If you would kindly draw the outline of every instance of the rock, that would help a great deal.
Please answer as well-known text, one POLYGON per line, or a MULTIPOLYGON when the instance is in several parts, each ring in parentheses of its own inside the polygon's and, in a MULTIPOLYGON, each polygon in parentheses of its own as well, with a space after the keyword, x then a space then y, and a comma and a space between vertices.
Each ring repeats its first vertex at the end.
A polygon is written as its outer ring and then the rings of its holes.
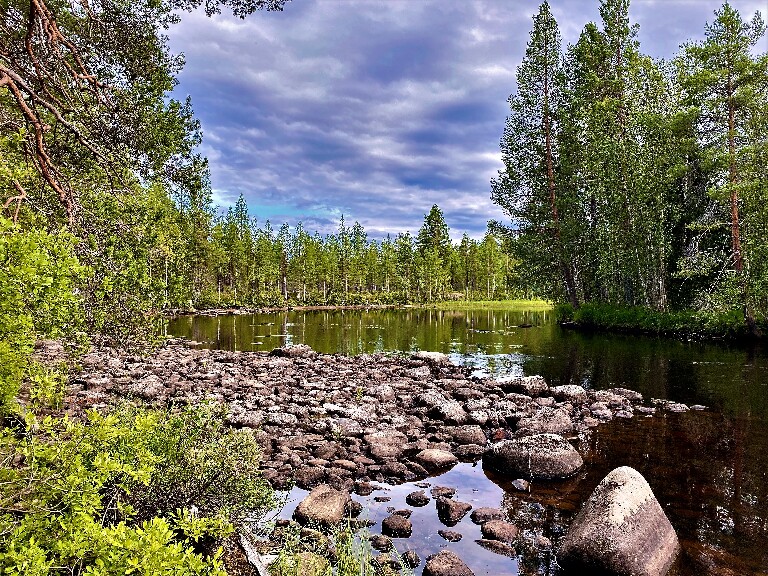
POLYGON ((325 472, 324 468, 307 466, 298 469, 294 474, 294 479, 297 486, 303 489, 309 489, 323 482, 325 476, 325 472))
POLYGON ((392 540, 388 537, 384 535, 370 535, 369 540, 373 549, 383 552, 387 552, 391 550, 393 546, 392 540))
POLYGON ((423 576, 474 576, 474 574, 464 562, 454 553, 444 549, 439 552, 428 557, 423 572, 423 576))
POLYGON ((512 480, 511 484, 516 490, 521 491, 528 491, 530 488, 530 484, 527 480, 521 479, 517 479, 513 481, 512 480))
POLYGON ((524 394, 531 397, 542 396, 548 391, 548 386, 544 378, 540 376, 530 376, 526 377, 513 377, 508 379, 504 378, 497 379, 497 382, 504 391, 509 392, 514 392, 524 394))
POLYGON ((301 501, 294 512, 293 517, 302 524, 308 524, 313 523, 325 526, 335 525, 341 522, 351 507, 351 498, 349 493, 336 490, 324 484, 313 489, 311 493, 301 501))
POLYGON ((552 543, 550 539, 542 535, 538 535, 535 540, 536 547, 542 550, 547 550, 552 547, 552 543))
POLYGON ((495 519, 487 521, 481 525, 481 531, 484 539, 495 540, 507 543, 511 543, 515 541, 519 534, 519 529, 515 525, 500 519, 495 519))
POLYGON ((295 345, 273 349, 268 355, 274 357, 293 358, 306 358, 316 356, 317 353, 309 346, 304 344, 299 344, 295 345))
POLYGON ((156 375, 150 374, 128 386, 127 391, 146 400, 153 400, 162 395, 165 390, 165 385, 161 379, 156 375))
POLYGON ((455 488, 439 486, 434 486, 436 487, 431 488, 430 493, 433 498, 443 497, 448 498, 452 498, 456 492, 455 488))
POLYGON ((428 351, 419 351, 412 355, 412 359, 423 360, 435 364, 445 364, 450 365, 451 363, 449 358, 446 354, 438 352, 428 351))
POLYGON ((568 477, 576 473, 583 464, 583 460, 576 450, 561 436, 553 434, 541 434, 502 441, 492 446, 486 453, 483 460, 484 464, 490 469, 509 476, 523 476, 533 479, 560 479, 568 477))
POLYGON ((437 405, 429 412, 432 416, 441 420, 448 424, 452 424, 459 425, 464 424, 469 420, 469 416, 460 403, 452 400, 449 400, 445 402, 437 405))
POLYGON ((427 470, 431 472, 448 469, 452 467, 458 463, 458 459, 450 452, 444 450, 434 449, 428 449, 420 452, 415 456, 416 461, 420 464, 427 470))
POLYGON ((382 520, 382 533, 387 536, 399 538, 407 538, 411 536, 412 530, 412 524, 410 520, 400 515, 394 514, 382 520))
POLYGON ((412 514, 412 511, 408 509, 399 509, 401 510, 396 510, 392 512, 393 514, 401 516, 405 518, 410 518, 412 514))
POLYGON ((419 566, 421 561, 417 553, 413 550, 408 550, 401 555, 401 559, 406 566, 410 568, 415 568, 419 566))
POLYGON ((329 561, 321 555, 310 552, 302 552, 289 557, 286 561, 294 566, 289 572, 300 576, 321 576, 327 573, 330 569, 329 561))
POLYGON ((532 414, 530 417, 520 419, 518 423, 518 430, 523 430, 535 434, 551 434, 566 435, 572 433, 573 429, 573 423, 571 419, 564 410, 545 407, 532 414))
POLYGON ((460 541, 463 537, 461 533, 454 531, 446 530, 438 530, 438 534, 444 539, 449 542, 456 542, 460 541))
POLYGON ((634 403, 639 403, 643 401, 643 397, 641 393, 629 389, 623 388, 617 387, 619 388, 612 388, 607 390, 607 392, 620 396, 634 403))
POLYGON ((485 446, 487 439, 482 429, 479 425, 466 425, 464 426, 460 426, 448 431, 451 435, 456 443, 464 445, 476 445, 485 446))
POLYGON ((485 445, 467 444, 456 447, 454 452, 457 457, 458 458, 463 461, 475 462, 480 459, 485 452, 486 448, 485 445))
POLYGON ((500 520, 505 518, 504 512, 496 508, 484 507, 474 509, 470 517, 473 523, 478 524, 483 524, 491 520, 500 520))
POLYGON ((629 467, 621 467, 612 471, 600 482, 571 525, 558 553, 558 563, 565 568, 576 570, 602 571, 621 576, 663 576, 671 566, 679 547, 677 536, 647 482, 640 473, 629 467))
POLYGON ((562 386, 552 387, 549 391, 552 396, 557 400, 561 402, 570 402, 576 404, 581 404, 587 402, 587 392, 582 386, 574 385, 564 385, 562 386))
POLYGON ((517 553, 515 548, 508 544, 497 540, 481 539, 474 541, 479 545, 485 549, 497 554, 509 557, 515 557, 517 553))
POLYGON ((363 438, 369 445, 369 449, 372 456, 376 460, 381 461, 400 458, 404 450, 404 446, 408 441, 407 435, 394 430, 388 430, 365 435, 363 438))
POLYGON ((453 500, 443 497, 438 497, 436 500, 436 504, 438 515, 438 517, 442 523, 449 527, 454 526, 472 509, 472 505, 468 503, 453 500))
POLYGON ((407 495, 405 500, 408 505, 416 507, 422 507, 428 504, 430 499, 423 490, 422 490, 412 492, 407 495))

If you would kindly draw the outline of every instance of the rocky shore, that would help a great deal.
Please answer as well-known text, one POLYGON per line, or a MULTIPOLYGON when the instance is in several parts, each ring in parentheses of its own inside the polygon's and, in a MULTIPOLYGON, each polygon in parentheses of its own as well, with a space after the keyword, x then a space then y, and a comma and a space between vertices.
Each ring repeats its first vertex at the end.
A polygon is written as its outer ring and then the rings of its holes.
MULTIPOLYGON (((588 430, 612 419, 652 414, 660 410, 687 411, 689 406, 661 400, 646 402, 639 393, 623 388, 595 391, 572 385, 550 387, 542 377, 476 378, 468 368, 453 365, 443 353, 420 352, 409 356, 386 354, 349 356, 318 354, 305 345, 274 350, 270 353, 217 351, 192 348, 182 341, 170 341, 146 358, 108 348, 94 349, 80 359, 82 370, 69 381, 64 410, 75 416, 90 408, 104 408, 130 397, 157 406, 214 401, 228 405, 230 425, 252 429, 263 448, 262 474, 278 490, 294 485, 313 492, 316 501, 301 502, 294 516, 302 524, 328 524, 355 511, 350 495, 370 496, 380 482, 394 485, 425 479, 460 463, 483 461, 484 466, 513 478, 522 486, 530 479, 556 480, 576 474, 583 462, 573 443, 588 430), (334 502, 332 512, 316 502, 334 502)), ((487 509, 488 518, 482 518, 484 547, 509 556, 512 527, 495 511, 487 509)), ((421 500, 433 499, 442 523, 449 527, 473 508, 451 498, 452 494, 412 493, 405 503, 418 507, 421 500)), ((381 538, 402 537, 409 529, 408 514, 401 510, 382 523, 381 538)), ((446 529, 441 536, 447 541, 462 536, 446 529)), ((437 573, 434 560, 425 573, 437 573)), ((439 560, 456 561, 443 555, 439 560)))

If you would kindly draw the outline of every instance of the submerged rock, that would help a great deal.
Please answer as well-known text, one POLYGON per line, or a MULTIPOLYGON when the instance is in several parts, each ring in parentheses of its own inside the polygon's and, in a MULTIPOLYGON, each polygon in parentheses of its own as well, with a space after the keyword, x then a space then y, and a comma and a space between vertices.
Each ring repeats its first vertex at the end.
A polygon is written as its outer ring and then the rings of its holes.
POLYGON ((576 473, 583 464, 583 460, 577 451, 561 436, 553 434, 541 434, 502 441, 492 446, 486 453, 483 460, 485 466, 497 472, 515 477, 521 476, 533 479, 560 479, 568 477, 576 473))
POLYGON ((608 474, 598 485, 573 522, 559 550, 558 564, 577 573, 606 573, 619 576, 664 576, 669 569, 679 548, 677 536, 647 482, 640 473, 629 467, 620 467, 608 474))

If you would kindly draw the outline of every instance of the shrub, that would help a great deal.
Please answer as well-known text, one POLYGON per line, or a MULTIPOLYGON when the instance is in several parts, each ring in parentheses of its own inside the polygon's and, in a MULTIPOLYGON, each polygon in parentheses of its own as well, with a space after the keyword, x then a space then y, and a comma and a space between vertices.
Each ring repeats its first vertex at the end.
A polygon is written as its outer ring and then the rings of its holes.
POLYGON ((176 413, 123 408, 106 415, 90 412, 86 423, 48 417, 40 421, 28 414, 24 430, 3 429, 0 435, 0 573, 46 575, 63 571, 72 574, 187 574, 224 575, 219 551, 212 545, 231 533, 247 506, 267 505, 271 500, 267 486, 251 473, 257 465, 255 443, 250 435, 224 428, 218 413, 208 407, 176 413), (185 508, 170 509, 180 501, 189 505, 185 508), (221 474, 212 472, 217 465, 221 474))

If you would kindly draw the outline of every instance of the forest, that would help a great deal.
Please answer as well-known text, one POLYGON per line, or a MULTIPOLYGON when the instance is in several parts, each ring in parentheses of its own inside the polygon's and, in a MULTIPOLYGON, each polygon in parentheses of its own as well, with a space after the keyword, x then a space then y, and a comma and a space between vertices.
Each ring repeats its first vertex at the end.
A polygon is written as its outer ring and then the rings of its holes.
POLYGON ((520 260, 521 281, 549 300, 566 302, 576 310, 584 303, 623 307, 641 307, 657 311, 690 310, 716 314, 737 310, 753 334, 768 312, 768 214, 765 207, 768 196, 768 53, 756 52, 764 45, 766 24, 758 12, 748 21, 726 1, 705 29, 704 41, 684 43, 671 61, 656 60, 642 53, 638 40, 639 27, 629 21, 629 0, 600 3, 601 23, 587 23, 575 44, 563 47, 557 23, 546 1, 535 17, 525 57, 517 72, 517 91, 509 98, 510 110, 501 143, 505 167, 492 182, 492 197, 513 220, 507 231, 514 239, 511 252, 520 260))

